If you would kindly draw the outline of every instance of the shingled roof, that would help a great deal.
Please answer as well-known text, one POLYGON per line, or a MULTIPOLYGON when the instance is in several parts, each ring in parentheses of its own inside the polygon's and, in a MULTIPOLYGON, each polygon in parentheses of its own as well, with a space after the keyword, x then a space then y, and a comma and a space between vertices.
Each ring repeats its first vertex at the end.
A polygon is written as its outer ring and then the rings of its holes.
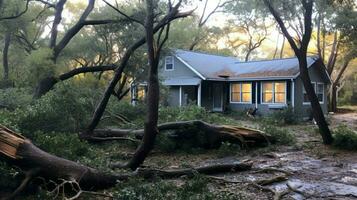
MULTIPOLYGON (((182 62, 204 80, 241 80, 274 79, 287 79, 296 78, 299 74, 299 66, 297 58, 289 58, 257 61, 241 62, 237 58, 231 57, 221 56, 204 53, 182 50, 178 49, 173 51, 174 55, 182 62)), ((307 57, 308 68, 316 62, 317 58, 315 57, 307 57)))

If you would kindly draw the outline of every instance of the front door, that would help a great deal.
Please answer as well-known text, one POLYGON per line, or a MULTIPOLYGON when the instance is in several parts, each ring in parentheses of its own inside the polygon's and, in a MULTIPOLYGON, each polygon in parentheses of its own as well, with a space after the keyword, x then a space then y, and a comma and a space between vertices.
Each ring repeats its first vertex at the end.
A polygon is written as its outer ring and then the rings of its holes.
POLYGON ((223 111, 223 85, 220 83, 213 83, 212 87, 213 103, 213 111, 223 111))

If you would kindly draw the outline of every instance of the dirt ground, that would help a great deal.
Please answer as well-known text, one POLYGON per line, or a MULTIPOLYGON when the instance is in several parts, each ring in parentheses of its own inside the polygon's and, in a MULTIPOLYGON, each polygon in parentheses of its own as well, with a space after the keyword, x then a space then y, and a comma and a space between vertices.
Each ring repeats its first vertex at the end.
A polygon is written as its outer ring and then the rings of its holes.
MULTIPOLYGON (((250 161, 254 163, 252 170, 244 172, 224 174, 211 177, 210 186, 211 190, 224 190, 233 193, 238 193, 242 195, 242 199, 353 199, 357 199, 357 152, 339 150, 330 146, 326 146, 321 143, 321 139, 316 130, 316 125, 308 123, 285 127, 297 137, 297 143, 292 146, 272 147, 243 151, 233 156, 225 157, 221 157, 214 150, 202 153, 198 155, 194 154, 180 153, 174 155, 168 154, 154 154, 149 157, 145 164, 155 167, 170 168, 177 168, 190 166, 205 165, 215 163, 250 161), (269 182, 265 185, 260 185, 254 184, 262 180, 269 182)), ((329 115, 330 126, 335 127, 342 124, 346 125, 357 130, 357 113, 354 111, 329 115)), ((246 124, 252 123, 243 121, 239 123, 246 124)))

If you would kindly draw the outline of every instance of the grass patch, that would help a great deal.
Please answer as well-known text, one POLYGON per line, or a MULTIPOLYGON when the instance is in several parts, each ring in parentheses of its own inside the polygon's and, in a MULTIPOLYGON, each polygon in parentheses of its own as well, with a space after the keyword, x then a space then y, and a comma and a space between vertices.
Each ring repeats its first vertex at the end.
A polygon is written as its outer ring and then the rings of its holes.
POLYGON ((276 126, 268 124, 263 124, 261 127, 262 130, 267 134, 272 136, 273 140, 271 141, 273 144, 286 145, 291 145, 296 143, 296 137, 286 129, 284 128, 280 128, 276 126))

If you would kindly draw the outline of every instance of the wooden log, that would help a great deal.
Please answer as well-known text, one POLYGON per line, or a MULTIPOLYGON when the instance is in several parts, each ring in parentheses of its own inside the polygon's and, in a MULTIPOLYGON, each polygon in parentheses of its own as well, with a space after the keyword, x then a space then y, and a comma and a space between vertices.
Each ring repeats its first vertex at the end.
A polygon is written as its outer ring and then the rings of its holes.
MULTIPOLYGON (((269 144, 272 138, 272 137, 259 130, 249 128, 240 126, 224 125, 217 125, 211 124, 198 120, 191 120, 193 121, 170 122, 157 125, 160 133, 166 134, 170 138, 179 142, 177 143, 182 143, 182 140, 190 140, 196 137, 200 134, 207 140, 206 143, 199 147, 206 147, 210 148, 219 146, 223 142, 237 143, 243 146, 248 145, 256 145, 269 144)), ((143 135, 144 129, 96 129, 92 134, 82 135, 82 138, 89 140, 94 137, 96 138, 115 137, 134 137, 141 140, 143 135)), ((197 143, 198 145, 201 143, 197 143)))

